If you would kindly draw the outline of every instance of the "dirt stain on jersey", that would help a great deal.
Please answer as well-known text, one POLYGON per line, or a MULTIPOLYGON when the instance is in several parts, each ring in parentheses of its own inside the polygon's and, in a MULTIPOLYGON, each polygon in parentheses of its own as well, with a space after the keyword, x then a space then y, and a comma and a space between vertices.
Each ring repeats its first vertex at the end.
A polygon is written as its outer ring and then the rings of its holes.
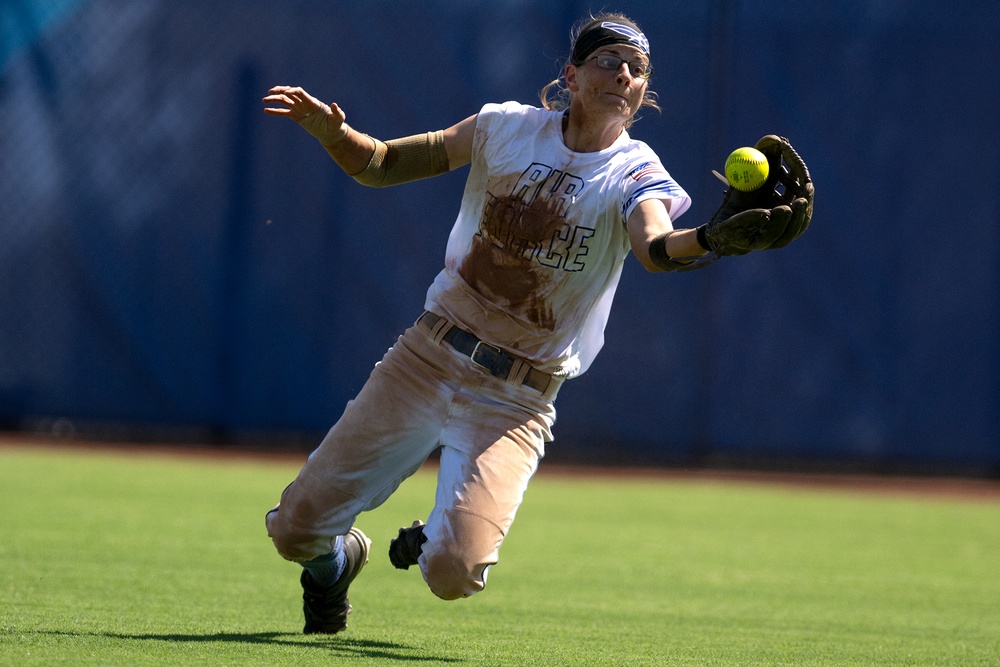
POLYGON ((545 254, 547 246, 565 229, 567 220, 558 210, 558 204, 551 204, 540 196, 527 205, 518 196, 492 197, 486 205, 479 232, 473 239, 472 248, 458 271, 464 280, 478 292, 524 317, 541 328, 551 331, 556 327, 555 316, 545 297, 553 279, 551 270, 535 261, 539 254, 545 254))

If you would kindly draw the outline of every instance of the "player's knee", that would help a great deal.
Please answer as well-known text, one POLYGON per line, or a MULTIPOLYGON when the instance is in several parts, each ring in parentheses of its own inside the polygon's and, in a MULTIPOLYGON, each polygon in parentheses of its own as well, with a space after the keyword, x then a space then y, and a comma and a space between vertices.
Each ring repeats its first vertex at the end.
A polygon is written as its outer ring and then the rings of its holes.
POLYGON ((321 544, 325 539, 314 531, 294 525, 275 508, 268 513, 265 521, 268 533, 278 553, 287 560, 298 562, 309 560, 329 551, 328 545, 321 544))
POLYGON ((438 597, 447 601, 472 596, 485 588, 489 566, 497 562, 499 549, 503 539, 503 532, 496 524, 476 514, 456 508, 443 513, 439 524, 432 515, 424 534, 429 540, 423 545, 420 565, 424 578, 430 589, 438 597))
POLYGON ((271 539, 277 552, 285 559, 294 561, 299 559, 298 546, 302 541, 300 535, 296 535, 277 508, 267 514, 265 520, 268 535, 271 539))
POLYGON ((483 590, 485 586, 489 564, 477 564, 470 566, 466 559, 459 554, 451 552, 443 552, 423 557, 421 564, 423 576, 431 591, 438 597, 444 600, 454 600, 470 596, 483 590))

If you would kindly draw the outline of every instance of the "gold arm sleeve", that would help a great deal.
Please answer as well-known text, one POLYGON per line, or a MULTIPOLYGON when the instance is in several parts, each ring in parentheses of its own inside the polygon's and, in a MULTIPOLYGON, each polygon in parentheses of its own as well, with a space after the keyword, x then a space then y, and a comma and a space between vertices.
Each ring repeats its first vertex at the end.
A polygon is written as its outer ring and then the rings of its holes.
POLYGON ((360 183, 372 187, 384 187, 409 182, 442 174, 449 170, 447 153, 445 148, 443 130, 391 140, 386 143, 374 138, 375 150, 367 167, 359 173, 351 175, 360 183))

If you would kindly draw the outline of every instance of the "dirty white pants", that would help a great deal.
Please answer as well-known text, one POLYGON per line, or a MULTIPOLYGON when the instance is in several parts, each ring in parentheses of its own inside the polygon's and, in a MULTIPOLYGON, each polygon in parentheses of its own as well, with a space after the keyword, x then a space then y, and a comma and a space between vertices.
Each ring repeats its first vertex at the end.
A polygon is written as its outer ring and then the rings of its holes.
POLYGON ((495 377, 439 340, 440 336, 419 323, 406 331, 380 361, 362 389, 305 464, 266 519, 268 532, 281 556, 291 561, 305 561, 331 552, 338 536, 347 533, 361 512, 380 506, 438 447, 442 447, 435 503, 424 531, 426 539, 418 565, 431 591, 443 599, 466 597, 484 589, 488 566, 497 562, 499 550, 548 441, 555 418, 556 382, 545 394, 495 377))

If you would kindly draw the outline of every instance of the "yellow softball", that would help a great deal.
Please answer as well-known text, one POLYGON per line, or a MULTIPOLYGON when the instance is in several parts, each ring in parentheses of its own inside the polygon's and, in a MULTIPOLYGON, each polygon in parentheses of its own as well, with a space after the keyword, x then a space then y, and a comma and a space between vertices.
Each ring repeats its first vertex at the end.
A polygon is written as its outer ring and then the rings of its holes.
POLYGON ((767 179, 769 172, 769 165, 766 157, 758 150, 752 147, 741 147, 732 152, 725 163, 725 176, 729 183, 739 191, 752 191, 762 186, 767 179))

